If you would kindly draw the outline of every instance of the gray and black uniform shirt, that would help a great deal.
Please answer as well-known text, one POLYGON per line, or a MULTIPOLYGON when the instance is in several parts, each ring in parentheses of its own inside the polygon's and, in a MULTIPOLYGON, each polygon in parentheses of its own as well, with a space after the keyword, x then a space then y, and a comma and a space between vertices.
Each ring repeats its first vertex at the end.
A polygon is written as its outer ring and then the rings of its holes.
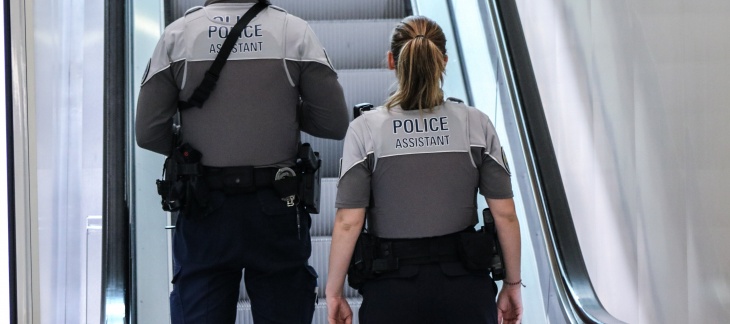
MULTIPOLYGON (((344 137, 348 123, 348 114, 342 88, 321 44, 307 23, 277 7, 270 6, 256 16, 242 33, 221 73, 216 87, 202 109, 192 108, 183 111, 181 116, 183 140, 202 152, 204 165, 220 167, 235 166, 281 167, 293 165, 301 130, 318 137, 340 139, 344 137)), ((157 45, 142 83, 137 107, 136 130, 137 142, 140 147, 166 155, 170 153, 172 137, 172 118, 176 112, 178 100, 187 101, 214 60, 229 31, 256 1, 236 0, 208 0, 204 7, 193 8, 166 28, 157 45)))
POLYGON ((476 189, 487 198, 503 199, 512 197, 510 174, 494 126, 485 114, 474 108, 462 104, 447 101, 442 106, 434 107, 433 112, 405 111, 398 106, 388 110, 382 107, 364 114, 351 123, 345 138, 342 166, 336 202, 336 208, 360 208, 367 207, 368 229, 374 235, 385 238, 414 238, 440 236, 460 231, 477 223, 476 189))

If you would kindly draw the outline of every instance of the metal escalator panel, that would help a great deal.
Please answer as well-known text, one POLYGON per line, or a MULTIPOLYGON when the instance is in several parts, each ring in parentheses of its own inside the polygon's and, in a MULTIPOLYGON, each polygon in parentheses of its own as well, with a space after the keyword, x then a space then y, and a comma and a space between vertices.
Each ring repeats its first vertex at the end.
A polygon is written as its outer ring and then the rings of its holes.
POLYGON ((576 322, 601 323, 622 323, 609 314, 601 304, 592 286, 578 241, 549 131, 521 24, 515 0, 496 0, 489 2, 489 6, 482 6, 482 10, 486 13, 488 8, 494 25, 493 47, 501 47, 501 59, 507 86, 512 109, 505 109, 505 115, 510 114, 516 122, 511 130, 522 140, 522 147, 524 170, 532 180, 532 189, 535 194, 534 200, 544 237, 554 283, 567 317, 576 322))

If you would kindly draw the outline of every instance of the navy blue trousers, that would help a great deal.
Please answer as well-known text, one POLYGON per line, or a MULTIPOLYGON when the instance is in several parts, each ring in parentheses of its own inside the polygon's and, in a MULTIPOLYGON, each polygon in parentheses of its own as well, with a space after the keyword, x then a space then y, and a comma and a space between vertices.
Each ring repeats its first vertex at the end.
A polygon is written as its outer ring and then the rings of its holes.
POLYGON ((174 270, 173 280, 174 288, 170 296, 172 324, 194 323, 199 324, 223 324, 235 322, 242 270, 245 269, 245 285, 251 301, 253 317, 256 324, 275 323, 311 323, 313 315, 316 296, 316 272, 308 264, 311 248, 309 230, 311 219, 306 212, 297 212, 297 207, 288 207, 270 188, 249 194, 226 195, 221 192, 212 192, 210 196, 210 207, 206 215, 180 215, 177 221, 173 244, 174 270), (297 226, 297 214, 300 218, 297 226))
POLYGON ((439 324, 444 323, 463 324, 497 324, 496 295, 496 284, 486 272, 481 273, 467 270, 457 263, 430 264, 402 266, 398 271, 374 280, 367 281, 359 291, 363 296, 363 301, 359 311, 359 324, 439 324))

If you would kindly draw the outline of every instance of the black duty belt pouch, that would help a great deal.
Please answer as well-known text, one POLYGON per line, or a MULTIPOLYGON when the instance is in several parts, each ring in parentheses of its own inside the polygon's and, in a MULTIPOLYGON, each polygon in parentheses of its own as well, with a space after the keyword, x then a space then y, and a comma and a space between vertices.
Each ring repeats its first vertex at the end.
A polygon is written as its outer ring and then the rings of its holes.
POLYGON ((201 153, 188 144, 182 144, 173 150, 172 154, 166 159, 163 171, 163 180, 157 180, 158 195, 160 193, 162 200, 162 206, 163 210, 173 212, 182 211, 184 215, 196 215, 202 213, 207 208, 208 196, 208 188, 203 177, 200 161, 202 157, 201 153))
POLYGON ((167 157, 164 162, 163 167, 163 172, 162 179, 157 179, 156 182, 157 191, 161 198, 162 209, 165 211, 178 210, 179 208, 178 203, 176 198, 170 195, 174 180, 170 176, 172 169, 174 166, 172 162, 171 157, 167 157))
POLYGON ((470 233, 463 233, 460 242, 459 254, 463 264, 467 269, 478 270, 490 270, 493 280, 504 280, 506 273, 502 250, 497 233, 496 226, 493 216, 489 208, 485 208, 482 213, 484 225, 480 230, 470 233))
POLYGON ((375 274, 373 271, 373 261, 376 257, 375 253, 377 248, 379 239, 369 233, 362 231, 359 236, 356 243, 350 263, 347 275, 348 285, 355 289, 360 289, 366 281, 375 278, 375 274))
POLYGON ((458 251, 459 257, 464 267, 470 270, 487 270, 491 269, 493 252, 494 250, 494 243, 491 237, 487 234, 480 230, 477 232, 470 232, 460 233, 459 238, 458 251))

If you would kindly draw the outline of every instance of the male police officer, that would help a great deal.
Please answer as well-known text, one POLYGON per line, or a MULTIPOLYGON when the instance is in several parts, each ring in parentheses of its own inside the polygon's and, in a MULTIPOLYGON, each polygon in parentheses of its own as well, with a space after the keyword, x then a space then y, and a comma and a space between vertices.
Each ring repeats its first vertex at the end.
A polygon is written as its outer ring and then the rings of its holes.
MULTIPOLYGON (((306 264, 311 252, 308 214, 301 208, 287 203, 271 187, 277 172, 295 165, 300 129, 315 136, 336 139, 344 137, 349 122, 342 89, 323 48, 307 23, 277 7, 269 6, 259 13, 244 29, 233 48, 214 90, 202 106, 181 111, 182 142, 202 153, 203 176, 209 187, 205 207, 197 212, 182 212, 177 222, 174 243, 174 288, 170 298, 172 323, 234 323, 241 272, 245 267, 245 281, 256 323, 311 323, 315 303, 316 273, 306 264)), ((172 153, 172 118, 178 108, 178 102, 188 100, 203 78, 235 23, 257 1, 251 0, 207 0, 204 7, 192 9, 166 28, 153 54, 139 94, 136 125, 137 142, 140 147, 167 155, 172 153)))

